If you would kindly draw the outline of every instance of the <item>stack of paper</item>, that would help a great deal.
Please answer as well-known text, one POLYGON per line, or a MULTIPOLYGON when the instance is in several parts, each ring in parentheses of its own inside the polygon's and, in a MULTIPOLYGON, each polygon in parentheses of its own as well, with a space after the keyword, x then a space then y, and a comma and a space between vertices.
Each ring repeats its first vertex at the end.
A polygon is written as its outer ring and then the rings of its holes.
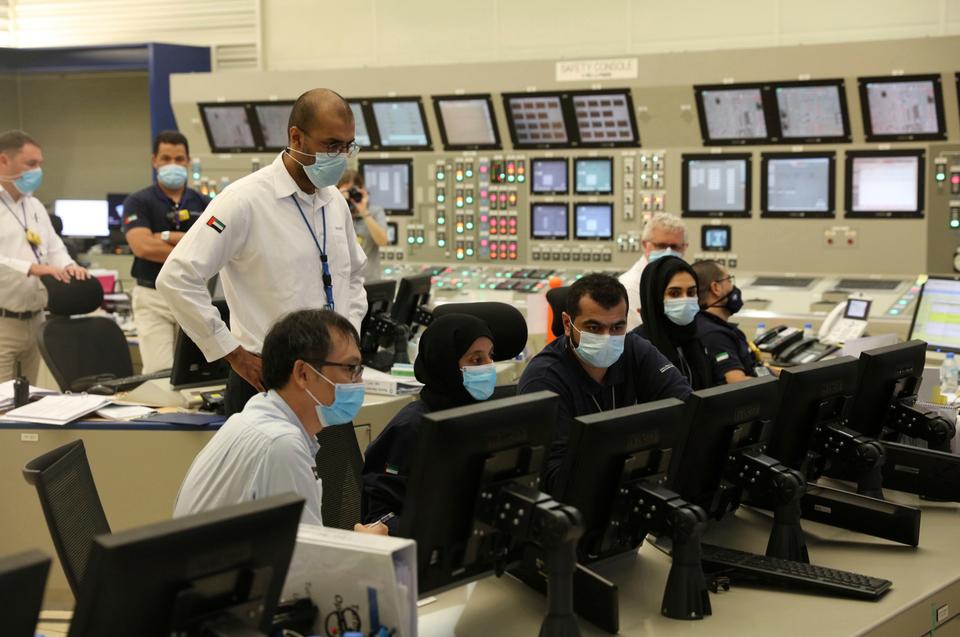
POLYGON ((51 395, 34 402, 8 412, 0 418, 7 421, 26 422, 31 422, 43 424, 64 425, 102 408, 109 404, 110 400, 104 396, 80 394, 67 394, 65 395, 51 395))
POLYGON ((118 420, 131 420, 143 418, 157 412, 152 408, 139 405, 121 404, 111 404, 97 410, 96 414, 105 419, 117 421, 118 420))
POLYGON ((399 376, 395 376, 370 368, 365 368, 363 372, 363 382, 367 392, 375 394, 398 395, 404 395, 418 393, 424 385, 414 378, 399 376))
MULTIPOLYGON (((0 384, 0 410, 6 409, 12 407, 14 403, 14 379, 0 384)), ((31 397, 57 394, 58 392, 37 387, 30 386, 29 391, 31 397)))

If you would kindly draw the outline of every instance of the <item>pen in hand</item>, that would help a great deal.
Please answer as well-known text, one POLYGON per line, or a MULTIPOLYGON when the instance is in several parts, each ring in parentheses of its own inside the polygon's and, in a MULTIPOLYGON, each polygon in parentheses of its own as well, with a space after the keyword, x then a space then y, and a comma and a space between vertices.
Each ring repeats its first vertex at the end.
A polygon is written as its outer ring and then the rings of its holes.
POLYGON ((364 525, 368 528, 375 526, 378 524, 386 524, 387 522, 395 517, 395 513, 390 512, 380 517, 377 521, 364 525))

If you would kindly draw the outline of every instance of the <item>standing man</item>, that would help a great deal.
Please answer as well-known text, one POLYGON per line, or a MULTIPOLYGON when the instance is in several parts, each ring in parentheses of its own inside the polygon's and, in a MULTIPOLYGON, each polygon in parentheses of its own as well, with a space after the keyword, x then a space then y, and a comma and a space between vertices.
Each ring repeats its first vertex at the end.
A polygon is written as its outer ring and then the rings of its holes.
POLYGON ((363 175, 357 170, 347 169, 341 178, 338 187, 345 198, 352 214, 357 240, 367 257, 367 264, 364 274, 365 281, 375 281, 381 279, 379 248, 388 245, 386 212, 382 207, 369 204, 369 194, 365 187, 363 175))
POLYGON ((225 358, 231 366, 225 397, 226 414, 238 413, 252 395, 263 391, 261 354, 265 333, 280 316, 299 309, 330 309, 347 318, 358 331, 367 306, 361 273, 367 261, 357 241, 348 205, 336 187, 350 157, 357 153, 354 117, 346 100, 329 89, 314 89, 300 96, 290 113, 287 148, 268 166, 233 183, 214 200, 191 230, 183 237, 167 259, 157 280, 157 289, 188 336, 196 343, 208 361, 225 358), (231 315, 231 327, 227 328, 213 304, 205 283, 219 272, 231 315))
POLYGON ((30 136, 21 131, 14 130, 0 134, 0 263, 0 383, 14 378, 15 366, 20 363, 23 372, 33 384, 37 381, 40 359, 37 338, 44 319, 43 311, 47 303, 47 292, 39 277, 49 275, 60 281, 69 282, 71 278, 86 279, 89 273, 71 259, 62 241, 55 232, 46 209, 32 194, 40 187, 43 175, 42 168, 43 159, 40 147, 30 136))
POLYGON ((629 270, 620 276, 619 280, 627 290, 630 309, 627 328, 631 331, 641 324, 640 311, 641 302, 639 292, 639 288, 643 270, 648 263, 664 256, 670 255, 682 258, 688 245, 686 234, 687 230, 685 222, 675 215, 660 212, 655 214, 644 227, 641 239, 641 246, 644 256, 637 260, 629 270))
POLYGON ((156 279, 166 258, 210 202, 209 198, 187 187, 188 169, 190 161, 188 140, 178 131, 163 131, 157 135, 153 145, 152 165, 156 173, 156 183, 128 196, 123 205, 125 235, 134 257, 131 273, 137 284, 132 293, 132 304, 144 374, 172 368, 174 342, 178 325, 169 307, 156 290, 156 279))

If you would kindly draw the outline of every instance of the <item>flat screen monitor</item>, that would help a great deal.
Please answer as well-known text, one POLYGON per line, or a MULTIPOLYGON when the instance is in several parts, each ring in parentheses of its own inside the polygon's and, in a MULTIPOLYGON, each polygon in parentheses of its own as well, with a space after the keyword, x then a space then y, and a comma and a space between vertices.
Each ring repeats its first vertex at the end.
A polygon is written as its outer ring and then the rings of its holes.
POLYGON ((860 93, 865 132, 867 141, 904 140, 933 140, 946 138, 941 80, 940 75, 928 75, 875 77, 859 78, 860 93))
POLYGON ((369 129, 366 118, 366 114, 362 102, 350 100, 349 104, 355 120, 355 142, 363 149, 370 148, 373 144, 370 136, 369 129))
POLYGON ((66 237, 88 238, 95 237, 107 237, 110 233, 108 202, 104 199, 101 200, 56 200, 54 204, 54 213, 63 223, 62 235, 66 237))
POLYGON ((531 193, 536 194, 565 194, 569 191, 568 179, 569 163, 566 158, 533 158, 531 162, 532 179, 531 184, 531 193))
POLYGON ((613 160, 609 158, 576 158, 575 162, 575 193, 580 194, 613 194, 613 160))
POLYGON ((751 209, 751 154, 726 155, 684 155, 682 159, 682 215, 688 217, 749 217, 751 209))
POLYGON ((3 601, 4 610, 0 618, 0 633, 6 637, 33 637, 37 634, 35 630, 42 603, 45 586, 51 561, 49 557, 38 551, 33 550, 0 559, 0 597, 3 601))
POLYGON ((924 150, 896 150, 892 151, 848 151, 846 155, 845 190, 846 216, 863 218, 922 217, 924 208, 924 150))
POLYGON ((290 493, 96 537, 91 545, 84 578, 70 627, 68 637, 97 637, 105 635, 137 635, 141 637, 165 637, 173 634, 192 635, 272 634, 273 619, 293 552, 304 499, 290 493))
POLYGON ((609 240, 613 238, 613 205, 608 203, 577 203, 575 209, 575 222, 574 239, 579 240, 609 240))
POLYGON ((399 283, 395 300, 391 312, 391 317, 400 324, 412 327, 417 323, 417 311, 429 301, 432 282, 432 274, 427 273, 418 275, 403 277, 399 283))
POLYGON ((531 207, 531 239, 548 240, 552 239, 565 240, 569 238, 568 207, 567 203, 533 203, 531 207))
POLYGON ((378 135, 381 148, 400 150, 429 150, 431 145, 422 104, 419 98, 396 98, 396 99, 371 100, 372 112, 378 135))
POLYGON ((572 145, 572 137, 568 120, 564 106, 562 93, 530 93, 528 94, 503 94, 504 104, 514 148, 535 148, 568 147, 572 145))
POLYGON ((603 146, 636 145, 639 140, 631 96, 629 89, 615 91, 594 91, 582 93, 575 93, 570 96, 577 127, 579 146, 603 146))
POLYGON ((709 252, 727 252, 731 250, 732 246, 732 230, 730 225, 703 225, 701 228, 701 250, 709 252))
POLYGON ((761 214, 765 217, 833 217, 835 209, 835 157, 833 153, 764 153, 761 158, 761 214))
MULTIPOLYGON (((228 378, 230 367, 224 358, 208 362, 196 344, 184 333, 182 329, 178 329, 174 345, 174 356, 171 370, 170 383, 176 388, 183 388, 224 384, 228 378)), ((213 305, 218 309, 221 318, 229 327, 230 315, 229 309, 225 300, 214 300, 213 305)))
POLYGON ((921 287, 916 303, 909 335, 909 339, 918 339, 926 342, 928 350, 948 352, 960 352, 960 277, 930 276, 921 287))
POLYGON ((445 150, 500 149, 500 139, 491 99, 489 94, 473 95, 437 96, 433 98, 435 112, 445 150))
POLYGON ((258 148, 249 112, 246 104, 199 104, 200 113, 207 136, 211 151, 224 153, 237 152, 255 152, 258 148))
POLYGON ((359 162, 359 167, 364 179, 365 186, 369 194, 369 205, 380 206, 389 214, 413 214, 413 199, 412 160, 369 160, 365 159, 359 162))
POLYGON ((393 246, 398 245, 399 237, 399 233, 398 224, 395 222, 388 222, 387 227, 388 245, 393 246))
POLYGON ((125 193, 108 193, 106 197, 108 212, 108 225, 111 230, 118 230, 122 229, 123 221, 123 212, 124 202, 129 195, 125 193))
POLYGON ((294 102, 273 102, 253 105, 263 140, 265 150, 283 150, 288 144, 289 119, 294 102))
POLYGON ((846 102, 844 81, 839 79, 792 82, 779 82, 770 85, 776 103, 777 119, 780 140, 785 143, 806 143, 845 142, 850 141, 849 121, 846 102))
POLYGON ((770 137, 764 103, 764 86, 759 84, 694 86, 702 137, 704 145, 763 143, 768 141, 770 137))
POLYGON ((921 381, 926 358, 927 343, 914 339, 909 341, 862 352, 859 359, 857 387, 849 413, 848 427, 874 438, 879 438, 885 428, 892 427, 897 416, 891 406, 900 401, 915 402, 921 381))

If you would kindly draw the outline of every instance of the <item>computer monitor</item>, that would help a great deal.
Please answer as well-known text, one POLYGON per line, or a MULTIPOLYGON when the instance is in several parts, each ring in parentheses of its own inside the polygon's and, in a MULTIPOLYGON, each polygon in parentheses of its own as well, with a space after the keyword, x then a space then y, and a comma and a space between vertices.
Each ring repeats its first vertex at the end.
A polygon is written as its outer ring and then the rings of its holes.
POLYGON ((613 194, 613 158, 605 157, 603 158, 578 158, 574 160, 575 184, 575 194, 613 194))
POLYGON ((427 127, 421 98, 388 98, 369 100, 381 148, 393 150, 428 150, 432 149, 429 131, 427 127))
POLYGON ((730 225, 703 225, 701 228, 701 250, 708 252, 729 252, 732 248, 732 229, 730 225))
POLYGON ((568 180, 569 162, 566 158, 532 158, 531 163, 531 170, 532 174, 531 187, 532 194, 542 195, 557 194, 567 194, 569 190, 568 180))
POLYGON ((775 218, 803 218, 814 217, 827 218, 835 216, 835 153, 763 153, 761 157, 761 216, 775 218))
POLYGON ((370 128, 367 123, 367 116, 366 111, 362 102, 357 100, 348 100, 355 122, 355 141, 361 148, 361 150, 371 148, 373 144, 370 133, 370 128))
POLYGON ((0 616, 0 635, 7 637, 34 637, 51 560, 41 552, 34 550, 0 559, 0 597, 3 601, 4 608, 0 616))
POLYGON ((108 203, 105 199, 99 200, 71 200, 57 199, 54 204, 54 213, 63 223, 62 235, 66 237, 87 238, 106 237, 110 235, 109 214, 108 203))
POLYGON ((613 205, 609 203, 576 203, 575 212, 574 239, 579 240, 611 240, 613 236, 613 205))
POLYGON ((924 206, 924 151, 904 149, 888 151, 847 151, 845 161, 845 202, 846 216, 853 218, 919 218, 923 216, 924 206))
POLYGON ((682 215, 686 217, 750 217, 751 205, 751 168, 752 158, 750 154, 701 155, 694 154, 682 155, 682 188, 681 199, 682 215))
POLYGON ((211 151, 221 153, 244 152, 256 152, 258 148, 249 110, 247 104, 243 103, 202 103, 198 106, 211 151))
POLYGON ((531 238, 537 240, 567 240, 569 236, 569 209, 567 203, 533 203, 531 207, 531 238))
POLYGON ((760 84, 738 84, 736 85, 703 85, 694 87, 702 138, 704 145, 721 145, 766 143, 770 137, 764 100, 764 86, 760 84))
POLYGON ((844 83, 842 79, 784 82, 774 82, 769 87, 776 101, 778 137, 782 143, 833 143, 850 141, 850 130, 844 83))
POLYGON ((398 224, 395 222, 387 222, 387 227, 388 245, 393 246, 398 245, 399 239, 399 233, 398 224))
POLYGON ((288 147, 289 118, 295 102, 270 102, 254 104, 254 109, 263 140, 264 150, 278 151, 288 147))
POLYGON ((595 146, 636 146, 639 141, 633 105, 629 88, 616 90, 594 91, 571 93, 570 98, 577 127, 578 145, 586 147, 595 146))
POLYGON ((909 334, 908 340, 917 339, 926 342, 929 351, 960 353, 960 276, 930 276, 922 285, 918 294, 909 334))
POLYGON ((442 140, 445 150, 501 149, 500 138, 490 94, 475 94, 471 95, 433 96, 434 108, 442 140))
POLYGON ((122 230, 123 222, 123 205, 129 194, 125 193, 108 193, 106 196, 108 215, 108 226, 111 231, 116 230, 122 230))
POLYGON ((364 159, 359 162, 359 168, 364 180, 365 186, 369 194, 369 204, 382 207, 389 215, 406 215, 413 214, 413 171, 412 160, 406 159, 364 159))
MULTIPOLYGON (((398 282, 390 280, 370 282, 364 284, 368 307, 361 324, 360 335, 361 340, 360 349, 365 361, 372 361, 382 345, 392 344, 388 339, 394 334, 394 324, 390 316, 398 282)), ((393 364, 391 359, 390 365, 386 365, 387 369, 393 364)), ((385 365, 373 366, 378 368, 385 365)))
POLYGON ((516 149, 567 147, 573 146, 573 136, 571 132, 574 125, 565 107, 563 93, 503 93, 504 107, 513 144, 516 149))
MULTIPOLYGON (((230 366, 224 358, 208 362, 198 347, 184 332, 182 328, 178 328, 174 346, 174 356, 171 370, 170 383, 176 389, 222 384, 226 382, 230 371, 230 366)), ((214 300, 213 304, 218 310, 223 321, 229 326, 230 316, 229 309, 225 300, 214 300)))
POLYGON ((946 139, 946 134, 941 79, 939 74, 926 75, 870 77, 858 78, 864 126, 867 141, 890 141, 939 140, 946 139))
POLYGON ((90 551, 84 577, 68 637, 98 637, 104 635, 137 635, 143 637, 166 637, 170 635, 272 635, 272 622, 295 545, 297 531, 304 502, 298 495, 284 494, 94 538, 90 551))
POLYGON ((418 316, 418 310, 429 301, 433 274, 428 273, 418 275, 403 277, 399 283, 391 314, 392 320, 411 329, 416 324, 426 324, 425 317, 418 316))

